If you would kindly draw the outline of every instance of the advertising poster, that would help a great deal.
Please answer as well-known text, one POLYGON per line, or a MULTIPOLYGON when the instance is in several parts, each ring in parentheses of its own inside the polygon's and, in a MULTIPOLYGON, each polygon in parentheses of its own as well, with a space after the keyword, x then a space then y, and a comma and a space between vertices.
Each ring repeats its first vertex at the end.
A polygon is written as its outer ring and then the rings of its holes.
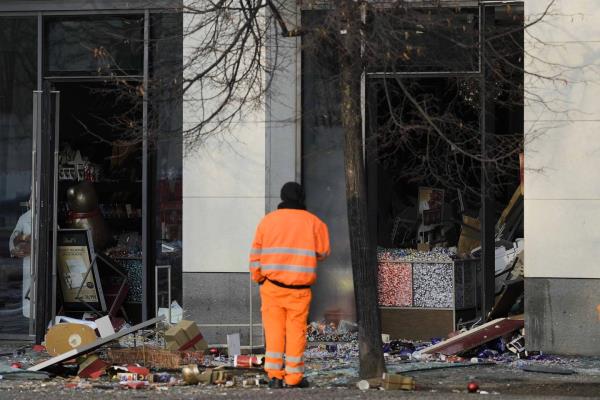
POLYGON ((103 303, 100 294, 100 289, 97 283, 98 279, 97 268, 91 268, 91 263, 93 251, 90 247, 89 236, 87 230, 60 230, 58 235, 57 254, 57 269, 62 296, 63 301, 67 309, 74 309, 69 304, 77 303, 79 306, 84 302, 96 307, 103 303))

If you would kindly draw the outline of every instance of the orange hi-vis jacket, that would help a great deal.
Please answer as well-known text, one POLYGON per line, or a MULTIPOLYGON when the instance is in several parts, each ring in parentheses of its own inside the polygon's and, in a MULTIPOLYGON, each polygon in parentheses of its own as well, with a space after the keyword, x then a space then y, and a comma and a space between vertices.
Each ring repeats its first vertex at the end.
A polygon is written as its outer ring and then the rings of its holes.
POLYGON ((329 236, 327 226, 319 218, 307 211, 295 209, 280 209, 267 214, 262 220, 257 228, 250 255, 250 271, 253 280, 260 283, 267 279, 287 285, 294 286, 312 285, 316 280, 317 275, 316 271, 317 261, 326 258, 330 252, 329 236))

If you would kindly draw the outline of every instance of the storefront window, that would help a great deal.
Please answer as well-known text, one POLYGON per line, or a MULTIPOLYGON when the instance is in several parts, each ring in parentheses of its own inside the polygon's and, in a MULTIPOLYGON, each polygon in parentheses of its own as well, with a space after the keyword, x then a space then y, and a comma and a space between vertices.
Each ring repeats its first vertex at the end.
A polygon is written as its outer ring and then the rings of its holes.
POLYGON ((33 91, 35 90, 37 66, 36 36, 36 18, 18 18, 0 17, 0 334, 27 334, 29 330, 30 304, 30 264, 31 215, 28 202, 31 194, 32 148, 32 127, 33 91))
MULTIPOLYGON (((171 300, 182 301, 182 139, 182 58, 183 50, 182 15, 173 13, 152 15, 150 22, 151 44, 151 77, 149 87, 150 108, 149 133, 151 150, 155 150, 155 167, 156 175, 150 185, 156 189, 151 191, 156 194, 153 204, 155 209, 150 214, 154 216, 151 236, 156 240, 156 258, 153 265, 170 266, 171 280, 171 300)), ((165 291, 159 291, 159 297, 163 302, 158 306, 164 306, 166 300, 165 291)), ((159 286, 165 286, 165 282, 159 282, 159 286)), ((150 279, 154 279, 154 274, 150 274, 150 279)))
POLYGON ((124 75, 141 75, 143 71, 143 16, 96 16, 92 17, 65 17, 45 19, 45 34, 47 50, 47 56, 45 61, 47 72, 53 74, 77 73, 107 75, 111 74, 124 75))
POLYGON ((425 8, 399 7, 392 9, 381 7, 371 8, 367 22, 367 31, 364 56, 369 72, 432 72, 477 71, 479 59, 479 21, 477 8, 449 8, 445 7, 425 8))

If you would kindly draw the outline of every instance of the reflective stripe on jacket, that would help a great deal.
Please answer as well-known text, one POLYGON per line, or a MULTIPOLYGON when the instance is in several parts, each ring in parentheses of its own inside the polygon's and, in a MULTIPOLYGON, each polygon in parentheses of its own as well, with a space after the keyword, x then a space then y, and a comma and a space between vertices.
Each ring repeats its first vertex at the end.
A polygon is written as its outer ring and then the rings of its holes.
POLYGON ((250 270, 254 281, 261 282, 266 278, 288 285, 311 285, 316 281, 317 261, 326 258, 330 252, 329 236, 327 227, 319 218, 307 211, 294 209, 280 209, 266 215, 257 228, 250 255, 250 270))

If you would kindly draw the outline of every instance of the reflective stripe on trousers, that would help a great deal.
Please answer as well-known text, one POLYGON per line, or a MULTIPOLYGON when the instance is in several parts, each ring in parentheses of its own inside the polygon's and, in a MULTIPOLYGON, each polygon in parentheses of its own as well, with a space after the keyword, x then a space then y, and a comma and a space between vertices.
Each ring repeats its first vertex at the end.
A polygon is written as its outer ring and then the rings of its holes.
POLYGON ((283 363, 267 362, 265 362, 264 366, 265 370, 282 370, 283 368, 283 363))
POLYGON ((287 365, 285 367, 285 371, 287 374, 302 373, 304 372, 304 366, 291 367, 287 365))
POLYGON ((286 355, 285 359, 287 364, 287 362, 290 362, 295 363, 299 363, 303 362, 303 356, 297 357, 286 355))

